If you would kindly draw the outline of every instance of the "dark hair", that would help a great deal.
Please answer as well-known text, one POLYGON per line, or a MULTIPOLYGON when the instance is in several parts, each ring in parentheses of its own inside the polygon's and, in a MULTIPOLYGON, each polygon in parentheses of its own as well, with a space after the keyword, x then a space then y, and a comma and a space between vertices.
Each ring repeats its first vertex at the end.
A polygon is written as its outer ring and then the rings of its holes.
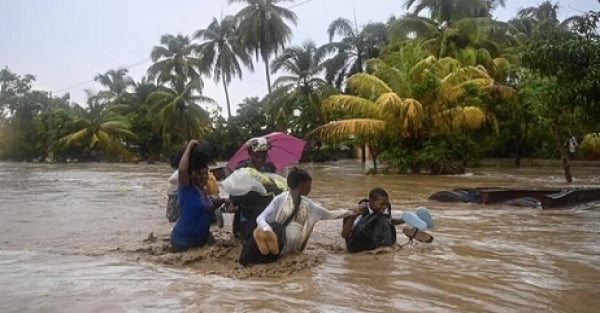
MULTIPOLYGON (((203 168, 207 168, 209 163, 210 163, 214 160, 216 155, 216 151, 213 145, 207 141, 201 140, 198 144, 194 146, 192 150, 190 151, 188 172, 190 175, 192 171, 197 171, 203 168)), ((178 168, 181 158, 186 147, 179 152, 171 155, 171 166, 174 168, 178 168)))
POLYGON ((387 192, 384 189, 380 188, 373 188, 369 193, 369 199, 371 200, 375 200, 382 197, 389 197, 387 192))
POLYGON ((172 169, 177 169, 179 165, 179 163, 183 153, 183 151, 178 151, 180 152, 175 152, 170 155, 170 162, 169 162, 172 169))
POLYGON ((293 167, 287 177, 287 184, 290 189, 294 189, 298 187, 303 183, 307 181, 312 180, 312 178, 309 173, 305 170, 300 168, 294 167, 293 167))

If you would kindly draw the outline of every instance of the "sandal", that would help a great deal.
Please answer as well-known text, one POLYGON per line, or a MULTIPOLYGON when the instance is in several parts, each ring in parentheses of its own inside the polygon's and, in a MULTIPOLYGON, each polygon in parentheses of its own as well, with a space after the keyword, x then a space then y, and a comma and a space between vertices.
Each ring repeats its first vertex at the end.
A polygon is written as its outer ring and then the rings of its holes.
POLYGON ((402 230, 402 231, 410 240, 411 241, 414 239, 420 242, 428 243, 432 242, 434 238, 429 233, 422 231, 421 231, 416 228, 409 226, 405 226, 402 230))

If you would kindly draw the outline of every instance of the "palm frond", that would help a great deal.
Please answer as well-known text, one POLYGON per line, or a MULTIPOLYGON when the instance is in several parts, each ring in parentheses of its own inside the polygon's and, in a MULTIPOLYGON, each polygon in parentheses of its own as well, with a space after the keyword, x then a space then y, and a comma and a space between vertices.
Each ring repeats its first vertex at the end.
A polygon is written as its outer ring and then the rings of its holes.
POLYGON ((334 112, 341 110, 353 116, 360 117, 371 117, 376 114, 375 110, 376 106, 374 102, 367 99, 355 96, 349 95, 334 95, 329 97, 322 102, 322 109, 325 113, 334 112))
POLYGON ((385 93, 392 92, 392 89, 383 81, 377 77, 369 74, 360 73, 352 76, 347 80, 347 86, 348 92, 368 99, 375 100, 381 95, 385 93))
POLYGON ((442 130, 461 129, 482 129, 488 122, 492 124, 494 123, 495 119, 481 108, 474 106, 466 106, 462 107, 455 107, 441 112, 434 120, 442 130))
POLYGON ((382 134, 386 129, 386 122, 376 119, 349 119, 347 120, 330 122, 317 128, 310 132, 307 136, 317 136, 324 140, 340 140, 349 139, 353 137, 374 137, 382 134))
POLYGON ((80 129, 80 130, 65 136, 59 139, 58 141, 60 145, 69 146, 75 143, 83 141, 83 139, 91 135, 91 133, 90 129, 86 128, 82 129, 80 129))

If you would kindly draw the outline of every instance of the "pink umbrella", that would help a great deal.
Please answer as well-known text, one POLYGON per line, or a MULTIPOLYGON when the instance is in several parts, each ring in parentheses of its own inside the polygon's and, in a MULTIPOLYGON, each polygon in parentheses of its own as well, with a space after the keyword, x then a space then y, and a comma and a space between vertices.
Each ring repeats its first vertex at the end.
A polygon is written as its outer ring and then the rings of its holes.
MULTIPOLYGON (((267 159, 275 165, 278 171, 289 165, 299 160, 300 159, 306 143, 304 140, 295 137, 281 132, 274 132, 262 137, 267 139, 271 146, 267 153, 267 159)), ((250 157, 248 153, 246 144, 245 142, 228 162, 227 167, 232 170, 234 170, 238 163, 243 160, 249 159, 250 157)))

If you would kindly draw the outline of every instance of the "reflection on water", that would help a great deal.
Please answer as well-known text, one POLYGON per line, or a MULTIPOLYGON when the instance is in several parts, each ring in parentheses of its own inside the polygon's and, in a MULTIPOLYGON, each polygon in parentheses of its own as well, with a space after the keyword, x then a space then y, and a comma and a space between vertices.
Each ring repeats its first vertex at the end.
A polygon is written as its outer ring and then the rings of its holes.
MULTIPOLYGON (((600 244, 600 210, 593 206, 554 211, 463 204, 430 202, 425 199, 435 191, 459 187, 510 186, 562 187, 561 168, 479 169, 463 176, 364 176, 359 162, 345 162, 305 166, 314 176, 312 197, 329 208, 349 207, 367 194, 371 187, 382 186, 390 192, 395 213, 421 205, 429 206, 436 220, 435 241, 430 245, 416 245, 394 250, 352 255, 340 252, 343 242, 339 237, 340 221, 319 222, 308 248, 308 253, 324 253, 324 262, 313 268, 279 278, 235 279, 197 273, 183 267, 170 267, 123 259, 114 249, 129 244, 136 246, 151 232, 168 232, 170 225, 164 216, 165 188, 170 169, 165 165, 75 164, 42 164, 0 163, 0 312, 241 312, 252 311, 275 312, 393 312, 595 312, 600 305, 600 244), (338 245, 338 250, 326 250, 324 243, 338 245)), ((578 186, 598 186, 599 168, 572 168, 578 186)))

